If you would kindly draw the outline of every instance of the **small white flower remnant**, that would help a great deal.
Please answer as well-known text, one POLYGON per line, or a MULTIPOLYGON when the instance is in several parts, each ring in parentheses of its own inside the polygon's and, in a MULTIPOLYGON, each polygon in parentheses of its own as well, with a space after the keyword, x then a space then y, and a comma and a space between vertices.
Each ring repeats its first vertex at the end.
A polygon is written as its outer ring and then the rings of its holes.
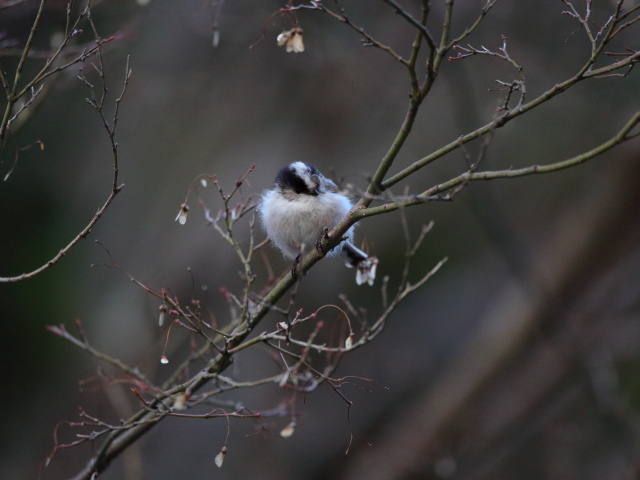
POLYGON ((298 53, 304 52, 304 44, 302 35, 303 31, 300 27, 295 27, 290 30, 284 31, 278 35, 277 40, 278 46, 285 46, 286 52, 289 53, 291 52, 298 53))
POLYGON ((175 220, 175 221, 179 221, 180 225, 184 225, 186 222, 189 209, 188 205, 185 203, 183 203, 180 208, 180 210, 175 220))
POLYGON ((278 323, 277 324, 278 329, 286 332, 289 328, 289 324, 288 323, 283 321, 278 323))
POLYGON ((161 304, 159 308, 159 319, 158 323, 160 327, 162 327, 164 323, 168 309, 168 308, 165 304, 161 304))
POLYGON ((183 410, 186 408, 187 395, 185 393, 181 393, 175 397, 173 405, 173 409, 178 411, 183 410))
POLYGON ((216 455, 215 459, 215 463, 218 468, 221 468, 226 454, 227 452, 227 447, 223 446, 220 452, 216 455))
POLYGON ((346 349, 350 349, 353 345, 353 341, 354 335, 352 334, 350 334, 345 341, 345 347, 346 349))
POLYGON ((378 259, 372 256, 364 260, 357 265, 356 281, 357 285, 361 285, 365 283, 372 286, 374 282, 376 274, 376 270, 378 263, 378 259))
POLYGON ((286 427, 282 429, 280 433, 281 437, 286 438, 288 438, 292 436, 295 430, 296 425, 296 421, 291 421, 286 427))

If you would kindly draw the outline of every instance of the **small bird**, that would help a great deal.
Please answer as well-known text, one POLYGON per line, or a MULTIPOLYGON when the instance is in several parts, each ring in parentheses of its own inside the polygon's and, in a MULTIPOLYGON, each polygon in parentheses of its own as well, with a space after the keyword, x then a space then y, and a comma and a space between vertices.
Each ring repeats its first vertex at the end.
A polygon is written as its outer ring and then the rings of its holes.
MULTIPOLYGON (((297 260, 315 248, 327 228, 331 230, 347 215, 353 205, 348 197, 340 193, 335 183, 322 175, 316 167, 298 160, 279 170, 273 188, 264 192, 258 211, 268 237, 287 259, 297 260)), ((364 283, 373 284, 377 259, 369 256, 353 244, 354 225, 344 234, 344 240, 335 248, 326 255, 330 256, 338 252, 348 266, 357 268, 356 282, 360 284, 364 283)))

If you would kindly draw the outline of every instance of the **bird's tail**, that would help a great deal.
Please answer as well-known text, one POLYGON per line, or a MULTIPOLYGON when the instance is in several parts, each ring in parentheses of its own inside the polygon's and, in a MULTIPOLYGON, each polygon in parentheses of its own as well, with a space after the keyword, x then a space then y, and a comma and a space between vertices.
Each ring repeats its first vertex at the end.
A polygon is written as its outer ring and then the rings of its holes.
POLYGON ((370 285, 373 285, 376 273, 376 268, 379 260, 373 256, 369 256, 364 252, 356 247, 350 241, 345 241, 341 246, 341 250, 340 252, 347 266, 351 268, 355 267, 357 269, 356 282, 359 285, 366 283, 370 285))
POLYGON ((356 247, 349 241, 345 241, 341 246, 341 254, 345 262, 348 267, 356 267, 362 262, 368 258, 368 255, 364 252, 356 247))

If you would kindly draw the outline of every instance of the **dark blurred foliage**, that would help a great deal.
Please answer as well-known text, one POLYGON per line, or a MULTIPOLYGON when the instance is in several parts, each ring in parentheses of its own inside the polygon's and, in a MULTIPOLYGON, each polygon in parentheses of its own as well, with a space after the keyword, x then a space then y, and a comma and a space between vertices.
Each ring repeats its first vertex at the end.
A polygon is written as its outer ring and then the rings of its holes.
MULTIPOLYGON (((451 202, 430 204, 405 211, 413 236, 431 219, 436 223, 412 269, 416 279, 445 255, 450 261, 421 291, 408 299, 374 343, 345 357, 337 373, 372 379, 370 390, 346 389, 352 408, 327 387, 298 400, 300 417, 293 439, 279 438, 279 420, 264 420, 274 434, 257 434, 253 421, 231 421, 227 460, 220 470, 213 463, 227 433, 227 421, 164 421, 99 478, 396 479, 630 479, 639 476, 640 246, 639 148, 636 140, 580 167, 549 175, 471 185, 451 202)), ((255 162, 256 168, 241 193, 257 195, 270 185, 277 168, 296 159, 311 162, 337 179, 361 189, 395 136, 405 111, 409 86, 404 69, 376 49, 362 47, 356 33, 320 14, 299 12, 307 51, 289 55, 276 46, 275 35, 292 25, 276 1, 224 3, 216 18, 217 5, 207 0, 152 0, 146 7, 127 0, 94 1, 93 18, 102 37, 117 36, 104 49, 109 96, 113 100, 122 87, 127 55, 133 71, 117 130, 124 189, 90 235, 57 265, 34 279, 0 286, 3 327, 0 366, 3 387, 0 478, 66 478, 92 455, 89 445, 59 452, 49 468, 43 468, 57 422, 77 419, 77 406, 115 422, 138 406, 126 387, 103 389, 96 360, 45 331, 45 325, 82 321, 87 335, 97 347, 162 378, 159 359, 165 337, 157 325, 157 302, 115 270, 93 265, 114 260, 151 288, 169 288, 188 298, 195 283, 196 296, 222 320, 226 308, 217 287, 237 285, 238 266, 224 242, 205 223, 194 204, 186 226, 173 222, 193 178, 200 173, 215 173, 227 189, 255 162), (214 22, 219 24, 220 45, 212 47, 214 22)), ((46 99, 6 145, 0 166, 4 177, 17 149, 41 141, 45 147, 21 150, 15 169, 0 189, 0 275, 16 275, 45 263, 85 225, 110 192, 111 158, 107 138, 74 67, 50 82, 46 99)), ((638 106, 638 71, 628 77, 591 80, 496 132, 483 167, 504 168, 557 161, 593 147, 611 136, 638 106)), ((506 34, 510 53, 526 70, 530 99, 571 75, 588 56, 588 45, 574 20, 560 14, 566 7, 559 2, 500 2, 468 42, 497 49, 506 34)), ((490 120, 503 95, 494 79, 510 80, 514 73, 493 58, 477 57, 446 64, 394 171, 490 120)), ((309 313, 344 292, 374 315, 381 310, 377 287, 357 287, 339 262, 326 261, 314 268, 303 283, 298 302, 309 313)), ((399 213, 368 219, 357 230, 381 260, 379 276, 398 277, 404 245, 399 213)), ((413 32, 382 2, 343 2, 352 20, 405 54, 413 32)), ((30 27, 37 2, 26 1, 0 11, 0 33, 21 45, 30 27)), ((405 182, 414 192, 467 168, 458 151, 405 182)), ((35 43, 42 50, 64 25, 65 1, 50 1, 35 43)), ((285 395, 274 386, 231 395, 256 411, 274 409, 285 395)), ((264 351, 244 355, 229 374, 252 379, 275 368, 264 351)), ((460 32, 476 15, 483 1, 457 4, 453 29, 460 32)), ((603 23, 611 3, 594 1, 595 18, 603 23)), ((189 340, 179 332, 169 341, 176 351, 189 340)), ((442 19, 442 2, 433 2, 433 26, 442 19)), ((288 265, 271 249, 272 264, 283 271, 288 265)), ((3 54, 1 67, 8 72, 17 58, 3 54)), ((620 50, 638 38, 624 37, 615 44, 620 50)), ((97 80, 88 61, 81 67, 89 79, 97 80)), ((75 40, 91 41, 90 31, 75 40)))

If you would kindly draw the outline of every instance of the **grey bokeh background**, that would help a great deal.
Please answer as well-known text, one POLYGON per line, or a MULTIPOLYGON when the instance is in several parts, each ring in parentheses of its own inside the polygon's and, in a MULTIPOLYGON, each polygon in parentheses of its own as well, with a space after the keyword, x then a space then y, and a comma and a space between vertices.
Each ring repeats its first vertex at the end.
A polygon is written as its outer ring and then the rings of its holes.
MULTIPOLYGON (((551 175, 472 185, 451 202, 433 203, 406 211, 413 236, 431 219, 436 223, 413 267, 415 279, 446 255, 450 262, 421 290, 407 300, 375 343, 345 357, 338 373, 371 379, 370 390, 346 389, 352 409, 327 387, 297 402, 300 419, 294 437, 286 440, 276 435, 286 420, 264 421, 275 435, 258 434, 252 421, 231 421, 229 451, 222 470, 212 463, 228 432, 222 420, 164 422, 107 471, 103 478, 593 478, 633 478, 637 473, 638 362, 640 353, 639 306, 638 142, 611 151, 589 164, 551 175), (463 396, 466 400, 448 417, 441 412, 463 396), (485 376, 471 396, 463 390, 485 376), (486 357, 505 350, 493 364, 486 357), (487 374, 482 365, 500 365, 487 374)), ((238 267, 225 243, 205 223, 194 203, 185 227, 173 221, 193 178, 202 173, 216 174, 226 189, 255 162, 256 168, 241 194, 255 196, 270 185, 277 169, 291 161, 304 160, 361 189, 394 138, 407 106, 408 80, 403 68, 379 51, 361 46, 354 32, 322 15, 300 12, 307 52, 295 56, 276 46, 275 37, 291 20, 278 16, 279 2, 225 2, 219 15, 220 45, 212 48, 212 4, 203 0, 176 2, 157 0, 144 7, 126 1, 103 1, 92 12, 102 36, 118 35, 104 52, 111 101, 120 89, 128 55, 133 72, 117 126, 123 191, 89 236, 56 266, 32 280, 0 286, 3 326, 0 368, 3 380, 0 473, 1 478, 66 478, 91 455, 87 446, 60 452, 45 470, 43 460, 52 447, 54 427, 63 420, 77 420, 77 406, 114 421, 135 405, 124 387, 107 397, 95 376, 97 361, 44 330, 46 325, 81 321, 94 345, 161 378, 159 359, 165 337, 157 325, 157 302, 114 270, 92 265, 110 261, 99 241, 119 265, 147 285, 191 296, 191 268, 199 298, 219 316, 225 313, 218 286, 234 284, 238 267)), ((109 194, 111 167, 109 146, 97 114, 84 102, 87 90, 70 70, 53 84, 45 102, 14 138, 19 146, 41 140, 46 148, 24 150, 11 176, 0 187, 0 275, 16 275, 46 262, 82 228, 109 194)), ((588 149, 611 136, 638 107, 638 73, 626 77, 589 81, 496 132, 484 166, 497 169, 556 161, 588 149)), ((469 42, 497 49, 506 34, 510 53, 525 67, 531 99, 572 74, 588 55, 588 46, 576 23, 560 13, 565 7, 560 1, 499 3, 469 42)), ((490 120, 502 97, 493 80, 511 80, 514 72, 492 57, 446 63, 394 171, 490 120)), ((308 311, 337 301, 341 291, 374 314, 380 311, 378 287, 357 287, 339 262, 320 263, 305 280, 298 301, 308 311)), ((379 276, 399 276, 404 242, 399 214, 362 221, 358 233, 381 260, 379 276)), ((401 52, 406 53, 413 34, 401 19, 381 3, 344 2, 350 17, 401 52)), ((401 185, 416 192, 466 169, 462 153, 453 153, 401 185)), ((17 39, 29 29, 35 5, 26 2, 0 11, 0 30, 17 39)), ((275 408, 286 396, 274 386, 236 395, 255 411, 275 408)), ((231 373, 248 379, 273 367, 266 351, 242 357, 231 373)), ((51 2, 37 40, 42 48, 64 22, 63 2, 51 2)), ((453 30, 460 32, 478 12, 481 1, 457 5, 453 30)), ((3 151, 2 175, 13 160, 13 143, 3 151)), ((594 5, 596 21, 606 21, 607 1, 594 5)), ((271 262, 283 271, 288 265, 271 249, 271 262)), ((442 14, 441 2, 433 2, 434 26, 442 14)), ((634 45, 631 33, 614 46, 634 45)), ((186 337, 174 336, 174 349, 186 337)), ((14 60, 2 57, 4 69, 14 60)))

